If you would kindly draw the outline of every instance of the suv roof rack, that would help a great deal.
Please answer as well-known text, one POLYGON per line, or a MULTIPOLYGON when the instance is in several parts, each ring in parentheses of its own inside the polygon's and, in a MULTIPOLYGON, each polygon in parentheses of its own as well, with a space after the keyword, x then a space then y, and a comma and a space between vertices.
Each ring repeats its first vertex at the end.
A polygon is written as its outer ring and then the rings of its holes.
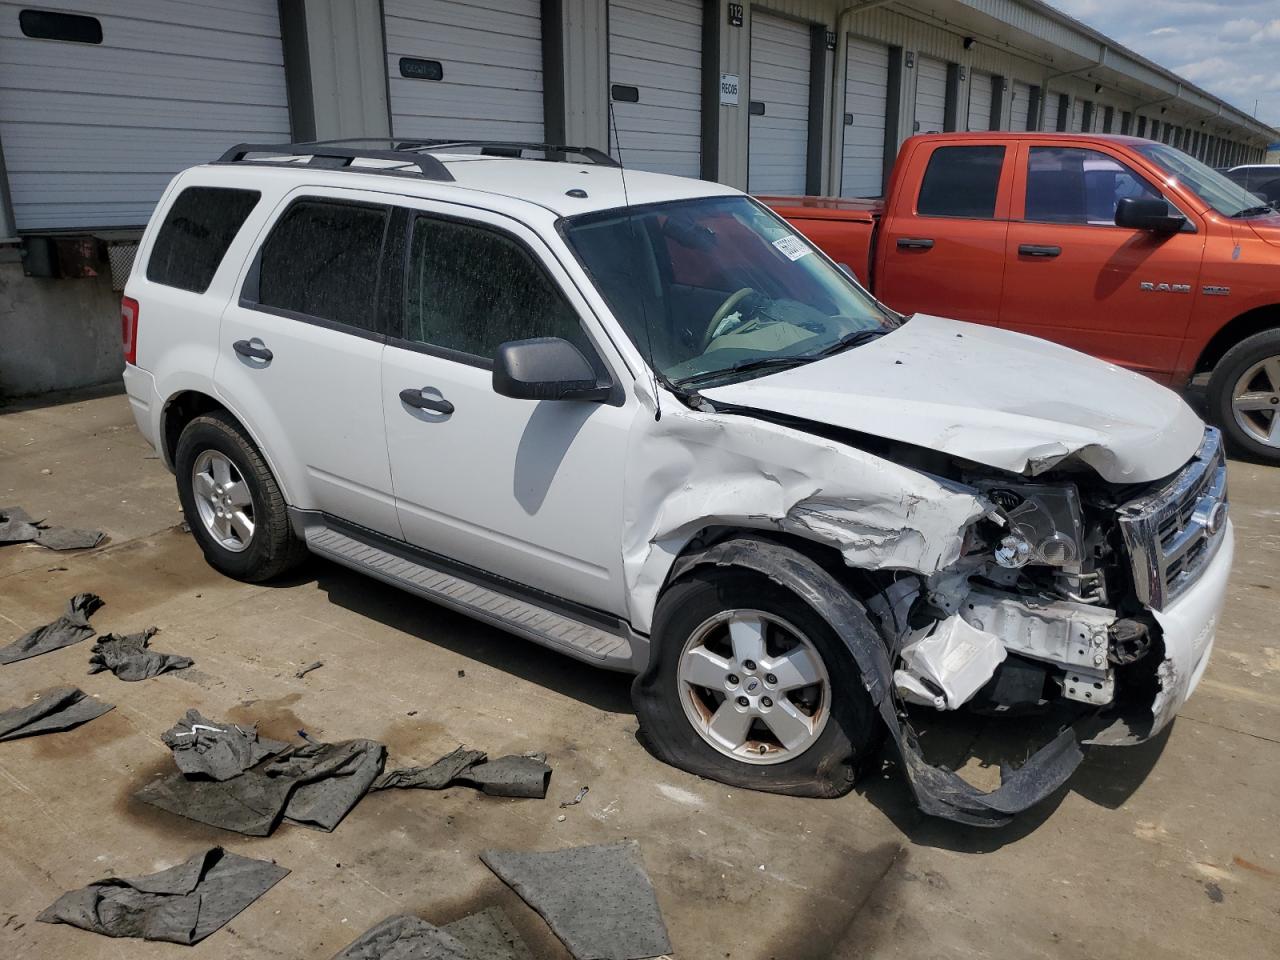
POLYGON ((395 141, 395 149, 421 149, 427 151, 444 151, 459 148, 479 148, 482 156, 521 158, 524 150, 536 150, 545 153, 547 160, 562 161, 565 155, 574 155, 585 158, 590 164, 619 167, 619 163, 607 153, 597 148, 527 141, 416 139, 395 141))
POLYGON ((351 140, 305 142, 277 144, 240 143, 224 152, 217 163, 273 163, 271 157, 309 157, 303 165, 336 169, 351 169, 354 160, 370 159, 392 161, 403 165, 407 169, 384 168, 358 168, 360 172, 367 172, 395 175, 410 175, 437 181, 450 182, 455 179, 440 161, 429 153, 409 149, 365 148, 342 145, 354 143, 393 143, 388 140, 355 139, 351 140))

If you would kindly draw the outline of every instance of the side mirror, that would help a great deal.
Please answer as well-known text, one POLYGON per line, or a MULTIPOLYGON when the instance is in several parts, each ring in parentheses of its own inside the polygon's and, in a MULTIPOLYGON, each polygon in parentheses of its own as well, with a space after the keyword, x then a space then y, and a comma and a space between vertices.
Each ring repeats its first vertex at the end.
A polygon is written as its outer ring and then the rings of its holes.
POLYGON ((493 389, 497 394, 518 399, 541 400, 578 400, 603 401, 611 394, 611 384, 601 384, 589 362, 575 346, 561 338, 536 338, 503 343, 499 346, 494 361, 492 376, 493 389))
POLYGON ((1115 224, 1118 226, 1161 233, 1174 233, 1180 231, 1187 222, 1185 217, 1172 211, 1168 203, 1160 199, 1123 198, 1118 201, 1115 214, 1115 224))

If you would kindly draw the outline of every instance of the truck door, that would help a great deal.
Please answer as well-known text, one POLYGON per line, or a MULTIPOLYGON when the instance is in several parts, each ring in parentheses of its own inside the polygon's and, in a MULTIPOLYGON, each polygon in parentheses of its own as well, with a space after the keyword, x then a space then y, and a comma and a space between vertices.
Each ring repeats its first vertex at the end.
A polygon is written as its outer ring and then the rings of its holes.
POLYGON ((1012 164, 1004 161, 1015 149, 1003 143, 966 138, 962 143, 944 140, 923 142, 906 159, 907 167, 895 181, 899 185, 878 239, 877 297, 903 314, 925 313, 994 325, 998 321, 1003 275, 1012 164))
MULTIPOLYGON (((999 325, 1046 338, 1165 380, 1174 368, 1195 300, 1204 245, 1203 228, 1168 235, 1119 227, 1114 222, 1116 203, 1124 197, 1167 199, 1156 186, 1103 144, 1037 142, 1021 145, 1014 187, 1014 217, 1008 230, 1005 278, 999 325)), ((1193 225, 1199 222, 1191 211, 1182 210, 1193 225)))

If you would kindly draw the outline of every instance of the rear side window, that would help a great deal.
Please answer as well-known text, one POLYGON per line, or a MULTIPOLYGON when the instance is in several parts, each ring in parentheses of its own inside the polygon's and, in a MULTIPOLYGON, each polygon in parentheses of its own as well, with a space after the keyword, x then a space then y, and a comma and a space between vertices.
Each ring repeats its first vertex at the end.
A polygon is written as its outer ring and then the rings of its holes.
POLYGON ((217 187, 188 187, 180 193, 166 215, 152 248, 146 274, 148 281, 202 294, 208 287, 233 239, 260 198, 258 191, 217 187))
POLYGON ((968 146, 940 147, 932 154, 924 176, 917 204, 917 214, 924 216, 993 219, 1005 151, 1005 146, 968 146))
POLYGON ((279 220, 261 249, 257 298, 259 305, 377 332, 380 326, 375 302, 379 261, 389 210, 379 206, 317 199, 296 201, 279 220))

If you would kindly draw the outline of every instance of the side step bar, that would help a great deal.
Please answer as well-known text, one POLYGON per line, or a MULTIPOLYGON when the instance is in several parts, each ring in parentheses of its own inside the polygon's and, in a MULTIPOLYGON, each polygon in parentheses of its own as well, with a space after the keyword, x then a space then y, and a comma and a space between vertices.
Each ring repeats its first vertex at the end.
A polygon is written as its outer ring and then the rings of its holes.
POLYGON ((411 560, 332 528, 308 516, 303 527, 306 544, 312 552, 414 594, 589 663, 610 669, 634 672, 632 646, 628 637, 593 626, 512 595, 427 565, 423 558, 411 560))

